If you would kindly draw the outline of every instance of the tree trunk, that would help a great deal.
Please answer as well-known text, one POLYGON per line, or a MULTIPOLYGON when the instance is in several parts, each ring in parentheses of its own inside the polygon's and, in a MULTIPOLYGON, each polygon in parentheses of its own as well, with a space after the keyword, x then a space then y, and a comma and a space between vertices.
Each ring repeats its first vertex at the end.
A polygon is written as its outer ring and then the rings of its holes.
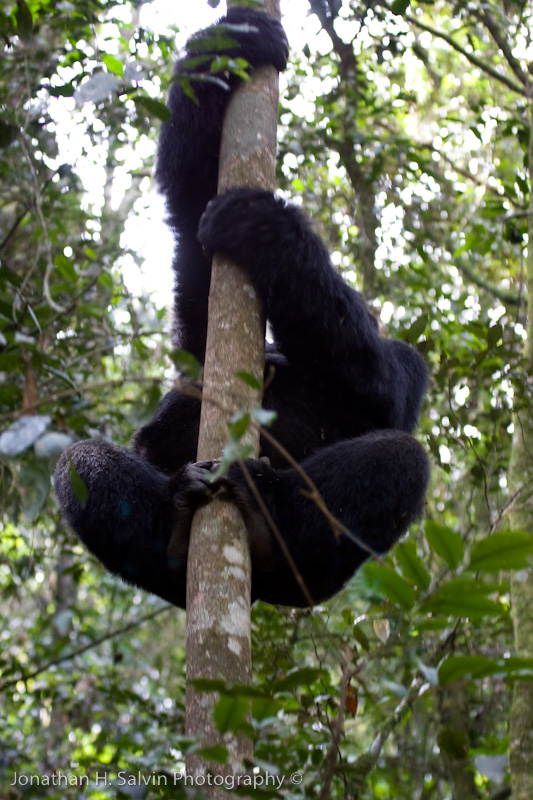
MULTIPOLYGON (((243 774, 245 760, 252 756, 252 742, 246 737, 227 733, 222 737, 214 727, 213 712, 217 694, 195 691, 190 682, 200 679, 221 679, 230 683, 249 684, 251 679, 250 595, 251 567, 245 527, 235 504, 218 498, 196 514, 192 525, 188 564, 186 653, 187 668, 186 735, 197 738, 203 746, 223 745, 228 750, 228 761, 224 767, 210 763, 195 754, 187 758, 187 772, 199 778, 198 785, 209 772, 217 776, 243 774)), ((264 319, 259 300, 246 274, 235 265, 215 254, 213 261, 209 305, 209 316, 198 456, 200 460, 219 456, 228 438, 227 422, 234 410, 260 404, 260 394, 237 377, 236 373, 244 370, 262 383, 264 367, 264 319)), ((274 67, 264 67, 253 72, 251 80, 241 85, 231 98, 224 123, 219 167, 219 192, 235 186, 256 187, 273 190, 275 183, 276 133, 278 110, 278 79, 274 67)), ((227 797, 222 787, 203 785, 206 796, 212 798, 227 797)), ((246 442, 253 444, 255 456, 259 450, 259 431, 255 428, 248 431, 246 442)), ((280 18, 279 0, 265 0, 266 11, 280 18)))
POLYGON ((448 768, 453 794, 453 800, 479 800, 480 795, 475 782, 475 772, 470 754, 470 748, 471 744, 469 735, 470 719, 467 688, 464 682, 457 682, 446 687, 440 698, 440 716, 441 728, 438 740, 440 750, 443 755, 448 768))
MULTIPOLYGON (((532 495, 533 473, 533 415, 531 405, 531 388, 533 381, 533 201, 531 195, 532 184, 531 175, 533 160, 533 106, 530 111, 529 173, 530 187, 530 199, 528 223, 529 240, 526 267, 526 278, 528 294, 528 310, 527 339, 524 352, 522 391, 516 390, 513 445, 510 469, 510 484, 512 492, 517 495, 513 517, 513 528, 533 533, 533 508, 532 495)), ((510 760, 512 795, 513 800, 530 800, 533 796, 533 682, 517 681, 514 690, 510 722, 510 760)), ((511 586, 516 651, 519 656, 533 658, 533 568, 527 568, 514 573, 511 586)))

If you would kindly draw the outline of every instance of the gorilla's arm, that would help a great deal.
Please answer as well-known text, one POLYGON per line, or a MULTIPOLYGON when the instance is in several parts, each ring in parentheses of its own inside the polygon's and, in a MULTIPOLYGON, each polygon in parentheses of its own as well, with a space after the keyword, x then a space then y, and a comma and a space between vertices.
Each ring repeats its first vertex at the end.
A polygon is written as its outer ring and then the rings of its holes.
POLYGON ((180 83, 175 82, 170 90, 168 104, 173 117, 161 127, 156 173, 157 186, 166 199, 168 220, 176 236, 176 248, 173 265, 176 283, 174 344, 191 352, 202 362, 204 357, 207 320, 207 302, 210 280, 210 261, 205 258, 197 238, 198 223, 208 201, 216 194, 221 131, 226 106, 237 79, 223 73, 210 74, 211 63, 218 54, 243 58, 253 67, 271 63, 280 70, 285 67, 288 53, 287 39, 280 24, 265 13, 243 8, 232 8, 219 24, 193 37, 188 43, 185 57, 176 64, 175 75, 190 78, 195 100, 185 93, 180 83), (235 46, 227 46, 229 40, 235 42, 235 46), (225 41, 220 41, 222 28, 225 41), (235 27, 224 28, 226 22, 235 27))
POLYGON ((387 340, 380 335, 377 321, 369 311, 362 295, 345 284, 333 267, 323 242, 311 229, 304 215, 296 208, 267 192, 239 188, 216 198, 210 203, 200 223, 199 237, 206 251, 220 250, 246 268, 262 297, 278 346, 293 366, 300 365, 338 382, 338 392, 357 399, 358 404, 367 404, 377 427, 387 427, 411 431, 415 427, 426 383, 426 368, 422 357, 412 348, 401 342, 387 340))

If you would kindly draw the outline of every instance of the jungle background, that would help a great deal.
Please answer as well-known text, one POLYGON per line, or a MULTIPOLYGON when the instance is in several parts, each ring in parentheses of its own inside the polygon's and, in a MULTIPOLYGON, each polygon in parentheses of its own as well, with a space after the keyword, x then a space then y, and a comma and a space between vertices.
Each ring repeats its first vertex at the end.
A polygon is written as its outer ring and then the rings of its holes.
MULTIPOLYGON (((254 606, 252 624, 255 697, 252 706, 257 773, 301 774, 302 783, 249 793, 255 797, 447 800, 529 800, 533 794, 533 489, 532 336, 533 255, 529 254, 533 99, 531 85, 533 7, 527 2, 309 0, 308 41, 292 53, 281 87, 278 181, 281 190, 308 210, 346 280, 363 292, 388 332, 417 346, 427 359, 431 378, 418 436, 431 454, 432 476, 425 519, 381 562, 369 563, 336 599, 310 611, 254 606)), ((180 2, 174 3, 175 25, 156 33, 144 19, 142 2, 97 0, 6 0, 0 10, 0 531, 0 709, 0 798, 202 797, 200 790, 118 782, 117 775, 167 775, 182 769, 189 742, 184 736, 184 613, 113 579, 87 554, 60 518, 52 487, 53 463, 68 443, 98 435, 126 445, 134 430, 149 419, 175 375, 167 336, 169 290, 152 295, 136 277, 159 239, 137 248, 134 230, 151 216, 150 185, 155 149, 180 21, 180 2), (107 773, 107 786, 44 786, 44 775, 90 776, 107 773), (14 776, 40 776, 42 785, 26 785, 14 776)), ((221 729, 241 726, 247 700, 229 686, 220 699, 217 723, 221 729)), ((204 24, 208 2, 197 2, 198 28, 204 24)))

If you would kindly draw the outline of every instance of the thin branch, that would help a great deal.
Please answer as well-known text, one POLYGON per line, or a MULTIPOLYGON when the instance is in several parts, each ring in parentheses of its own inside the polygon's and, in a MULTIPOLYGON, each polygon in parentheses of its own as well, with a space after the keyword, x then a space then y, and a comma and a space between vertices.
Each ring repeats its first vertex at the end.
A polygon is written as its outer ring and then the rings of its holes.
POLYGON ((506 517, 514 511, 523 507, 530 501, 530 492, 533 485, 533 479, 527 481, 512 494, 505 504, 501 507, 491 523, 488 536, 492 535, 506 517), (517 505, 518 501, 522 499, 525 494, 526 498, 522 505, 523 506, 517 505))
POLYGON ((475 446, 472 438, 465 433, 463 425, 453 406, 452 390, 451 379, 448 383, 448 406, 450 414, 465 437, 471 452, 473 453, 483 477, 484 487, 484 498, 490 523, 492 524, 493 517, 491 508, 487 473, 484 462, 479 455, 475 446))
POLYGON ((506 305, 518 307, 521 303, 521 298, 517 293, 501 289, 478 275, 476 271, 463 259, 455 259, 453 263, 468 280, 489 293, 506 305))
POLYGON ((79 648, 63 655, 50 660, 34 670, 28 673, 24 672, 17 677, 5 681, 0 684, 0 692, 2 692, 7 688, 21 681, 26 682, 45 672, 51 668, 65 661, 69 661, 111 639, 118 637, 168 611, 175 607, 169 605, 157 609, 151 613, 120 628, 109 632, 79 648))
POLYGON ((333 730, 332 741, 325 759, 326 770, 320 795, 319 800, 329 800, 331 785, 334 777, 339 755, 339 750, 340 744, 344 731, 344 721, 345 717, 348 693, 348 688, 353 674, 353 670, 349 668, 352 655, 348 648, 342 663, 342 669, 340 689, 339 707, 333 730))
POLYGON ((404 14, 404 19, 421 29, 445 41, 454 49, 462 55, 471 63, 496 80, 502 83, 513 91, 521 95, 525 94, 524 87, 503 75, 493 68, 488 65, 484 60, 467 51, 464 47, 459 44, 449 35, 424 23, 408 14, 404 14))
MULTIPOLYGON (((354 800, 360 797, 363 788, 363 784, 367 777, 378 761, 385 743, 391 734, 407 715, 415 702, 422 694, 426 684, 426 678, 420 673, 414 677, 406 694, 380 728, 371 746, 369 751, 358 757, 354 764, 355 780, 353 795, 354 800)), ((445 639, 438 644, 428 665, 434 665, 439 663, 454 641, 460 619, 457 618, 453 628, 445 639)))
POLYGON ((407 693, 396 707, 393 712, 383 725, 376 736, 371 746, 369 754, 373 760, 373 763, 376 763, 386 741, 392 732, 404 718, 411 708, 415 700, 419 697, 421 689, 425 681, 423 675, 418 675, 413 680, 407 693))
POLYGON ((43 280, 43 294, 45 299, 53 310, 57 312, 64 312, 64 308, 59 304, 55 302, 51 296, 49 282, 53 271, 55 267, 50 236, 47 223, 42 209, 41 196, 41 189, 39 185, 37 173, 32 157, 26 142, 25 135, 21 133, 19 137, 19 142, 28 164, 31 173, 35 205, 35 209, 41 226, 46 257, 46 268, 43 280))
MULTIPOLYGON (((4 249, 26 216, 32 209, 32 205, 26 205, 15 219, 11 227, 5 236, 3 240, 0 241, 0 252, 4 249)), ((49 176, 39 191, 41 196, 59 172, 61 168, 61 166, 49 176)))
POLYGON ((310 606, 314 606, 315 603, 299 570, 278 527, 272 517, 265 503, 252 479, 244 461, 239 460, 239 464, 249 488, 255 499, 265 519, 268 526, 274 535, 287 562, 301 590, 303 595, 310 606))
MULTIPOLYGON (((74 312, 78 304, 78 301, 98 283, 100 279, 100 274, 98 274, 88 282, 79 292, 72 296, 70 303, 61 311, 56 313, 48 322, 48 328, 65 316, 74 312)), ((20 312, 15 320, 4 328, 4 331, 14 331, 19 330, 23 324, 23 320, 24 316, 30 307, 30 302, 22 293, 21 288, 16 290, 16 297, 19 301, 19 306, 20 312)), ((28 336, 35 336, 42 334, 42 330, 37 324, 26 332, 28 336)))
MULTIPOLYGON (((36 407, 56 403, 61 400, 87 392, 94 392, 106 388, 118 387, 127 383, 139 383, 137 384, 151 383, 162 384, 165 379, 157 377, 134 376, 130 377, 125 376, 123 378, 101 381, 85 384, 80 388, 73 388, 47 397, 39 398, 36 403, 36 407)), ((5 413, 0 415, 0 423, 11 420, 15 420, 25 415, 25 411, 21 408, 16 411, 5 413)))
POLYGON ((528 79, 518 60, 514 56, 508 42, 499 24, 485 7, 474 12, 489 31, 494 41, 503 54, 510 67, 520 81, 526 86, 528 82, 528 79))

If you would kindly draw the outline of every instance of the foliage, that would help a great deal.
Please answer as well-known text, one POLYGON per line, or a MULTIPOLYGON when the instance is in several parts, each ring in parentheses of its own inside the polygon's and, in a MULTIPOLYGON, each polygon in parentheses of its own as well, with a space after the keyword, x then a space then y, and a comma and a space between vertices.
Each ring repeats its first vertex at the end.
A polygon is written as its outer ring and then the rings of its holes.
MULTIPOLYGON (((254 696, 239 687, 222 687, 216 722, 226 731, 253 725, 257 774, 285 775, 284 798, 487 798, 505 783, 512 682, 532 679, 533 663, 514 653, 509 587, 511 573, 531 563, 531 537, 509 527, 508 514, 521 499, 507 484, 513 426, 532 412, 524 373, 526 212, 529 200, 527 97, 519 76, 527 61, 531 19, 520 3, 397 2, 312 4, 325 33, 301 53, 293 53, 282 102, 279 182, 308 208, 348 281, 362 288, 391 334, 416 344, 430 364, 431 383, 420 434, 433 458, 433 474, 426 519, 383 562, 372 562, 334 601, 311 611, 254 607, 254 696)), ((147 297, 134 295, 124 282, 123 267, 141 260, 123 236, 124 220, 143 208, 161 98, 170 76, 170 40, 139 25, 137 3, 104 1, 8 0, 0 11, 4 50, 0 66, 0 388, 2 511, 0 578, 3 593, 1 758, 2 797, 58 797, 194 797, 192 788, 119 785, 117 774, 167 777, 184 767, 184 616, 106 577, 65 529, 50 491, 54 459, 68 441, 100 434, 124 443, 156 404, 172 365, 161 334, 164 313, 147 297), (97 787, 11 786, 14 776, 91 776, 108 772, 115 782, 97 787), (121 181, 123 198, 117 205, 113 189, 121 181)), ((253 796, 278 796, 258 783, 253 796)))

